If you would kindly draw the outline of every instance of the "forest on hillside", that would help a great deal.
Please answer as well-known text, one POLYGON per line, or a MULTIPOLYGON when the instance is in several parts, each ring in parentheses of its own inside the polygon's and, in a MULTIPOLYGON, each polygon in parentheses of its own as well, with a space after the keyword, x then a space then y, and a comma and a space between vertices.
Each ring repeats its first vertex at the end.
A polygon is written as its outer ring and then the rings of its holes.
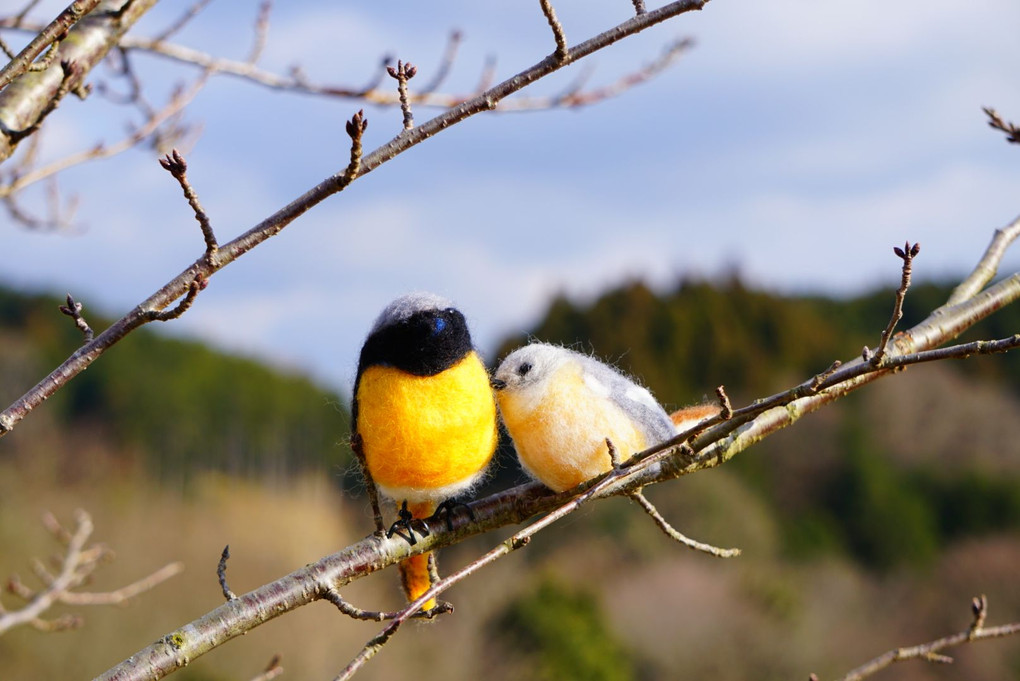
MULTIPOLYGON (((365 671, 365 678, 389 678, 413 657, 429 659, 421 678, 476 677, 493 650, 515 663, 487 675, 499 678, 651 679, 714 674, 729 679, 801 678, 805 670, 832 674, 894 645, 919 641, 963 626, 972 590, 986 592, 1001 618, 1019 612, 1020 443, 1020 364, 1010 355, 911 368, 779 433, 722 467, 649 490, 660 510, 687 533, 714 544, 741 546, 744 556, 724 563, 670 545, 644 516, 620 499, 597 504, 583 517, 549 531, 518 557, 450 593, 459 608, 449 624, 423 628, 365 671), (465 653, 456 660, 436 659, 435 645, 453 635, 465 653)), ((184 560, 190 570, 125 610, 89 611, 84 629, 51 638, 27 630, 0 637, 0 663, 18 679, 43 669, 48 679, 66 676, 70 658, 95 673, 149 638, 212 607, 217 596, 212 566, 223 543, 236 552, 231 571, 238 590, 262 583, 370 532, 370 516, 348 448, 347 399, 304 377, 142 330, 71 383, 3 444, 0 463, 0 575, 23 571, 31 556, 46 551, 35 517, 43 507, 67 516, 74 507, 86 507, 119 553, 106 578, 144 571, 155 555, 184 560), (159 526, 138 521, 152 512, 159 526)), ((736 405, 778 391, 875 342, 887 320, 892 293, 884 290, 851 299, 781 295, 753 289, 733 278, 723 281, 680 281, 668 292, 631 282, 585 303, 558 297, 528 336, 592 352, 640 378, 667 407, 699 402, 723 383, 736 405)), ((181 675, 192 680, 242 678, 254 649, 280 649, 297 678, 321 676, 347 655, 330 652, 335 639, 357 647, 369 631, 321 608, 254 634, 231 652, 202 659, 181 675)), ((0 292, 0 396, 10 400, 81 341, 76 329, 56 312, 59 299, 4 290, 0 292)), ((956 678, 999 680, 1020 675, 1020 646, 1005 640, 959 653, 956 678)), ((369 607, 398 604, 396 576, 387 571, 350 588, 369 607)), ((905 308, 907 326, 947 297, 948 287, 924 283, 911 289, 905 308)), ((1003 337, 1020 327, 1020 311, 1008 307, 974 329, 975 337, 1003 337)), ((505 445, 486 491, 518 483, 522 477, 505 445)), ((497 541, 481 536, 443 552, 441 561, 458 565, 497 541)), ((897 668, 901 679, 943 679, 928 665, 897 668)), ((515 337, 488 355, 490 363, 524 340, 515 337)))

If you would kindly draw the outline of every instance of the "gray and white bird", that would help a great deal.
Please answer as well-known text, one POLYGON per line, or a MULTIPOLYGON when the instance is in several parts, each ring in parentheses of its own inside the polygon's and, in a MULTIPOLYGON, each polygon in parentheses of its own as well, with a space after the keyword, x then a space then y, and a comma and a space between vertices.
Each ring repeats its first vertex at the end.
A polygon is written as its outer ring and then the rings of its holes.
POLYGON ((678 431, 673 419, 646 389, 612 367, 586 355, 551 344, 533 343, 516 350, 506 357, 497 369, 492 380, 501 417, 513 441, 521 464, 528 473, 555 491, 567 490, 610 469, 612 465, 606 442, 607 437, 624 460, 633 454, 673 437, 678 431))

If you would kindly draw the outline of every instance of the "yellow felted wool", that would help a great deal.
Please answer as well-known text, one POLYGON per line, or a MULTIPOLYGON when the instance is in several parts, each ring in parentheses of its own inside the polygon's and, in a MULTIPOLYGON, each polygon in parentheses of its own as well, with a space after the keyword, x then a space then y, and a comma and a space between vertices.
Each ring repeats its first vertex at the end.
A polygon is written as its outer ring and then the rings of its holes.
POLYGON ((392 497, 416 501, 430 499, 438 502, 452 495, 447 488, 470 485, 490 459, 496 443, 496 412, 487 373, 476 353, 472 352, 457 364, 434 376, 413 376, 393 367, 373 366, 363 372, 358 389, 359 409, 358 429, 365 444, 365 458, 376 484, 392 497))

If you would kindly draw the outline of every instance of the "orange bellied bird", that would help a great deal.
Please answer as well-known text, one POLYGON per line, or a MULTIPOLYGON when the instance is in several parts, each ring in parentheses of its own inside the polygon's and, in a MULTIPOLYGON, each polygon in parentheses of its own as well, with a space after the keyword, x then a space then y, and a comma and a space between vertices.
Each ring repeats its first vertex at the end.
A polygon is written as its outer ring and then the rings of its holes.
MULTIPOLYGON (((364 463, 377 488, 400 506, 405 505, 412 518, 426 518, 434 513, 439 505, 470 489, 480 479, 493 454, 497 441, 496 408, 486 369, 473 347, 464 316, 447 300, 430 293, 411 293, 395 300, 381 312, 361 349, 352 408, 354 439, 359 440, 364 463)), ((431 585, 428 553, 409 558, 400 564, 403 586, 409 602, 419 598, 431 585)), ((422 606, 425 611, 435 606, 434 598, 422 606)))

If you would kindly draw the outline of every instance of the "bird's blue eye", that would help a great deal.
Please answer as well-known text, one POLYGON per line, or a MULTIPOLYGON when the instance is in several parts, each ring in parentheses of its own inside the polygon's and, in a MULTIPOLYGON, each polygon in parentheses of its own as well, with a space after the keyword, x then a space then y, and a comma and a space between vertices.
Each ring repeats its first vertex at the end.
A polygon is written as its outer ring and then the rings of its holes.
POLYGON ((433 321, 433 327, 432 329, 433 335, 437 335, 443 331, 446 327, 447 323, 443 318, 436 317, 433 321))

